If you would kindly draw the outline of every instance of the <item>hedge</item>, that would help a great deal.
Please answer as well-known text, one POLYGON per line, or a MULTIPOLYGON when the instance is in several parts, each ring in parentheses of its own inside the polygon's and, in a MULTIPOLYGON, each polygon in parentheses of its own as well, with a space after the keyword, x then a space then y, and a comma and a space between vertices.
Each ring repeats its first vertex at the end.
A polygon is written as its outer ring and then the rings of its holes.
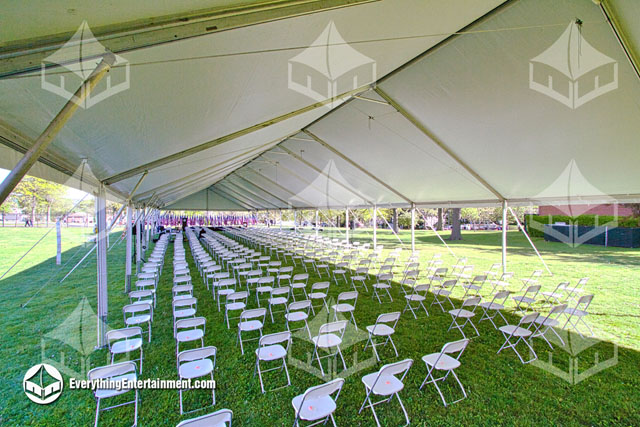
POLYGON ((639 227, 639 219, 632 217, 618 217, 607 215, 582 215, 575 217, 560 215, 527 215, 525 219, 527 232, 533 237, 544 237, 544 224, 553 224, 559 222, 563 222, 567 224, 585 226, 595 226, 597 220, 597 225, 601 226, 613 222, 617 222, 617 226, 623 228, 632 228, 639 227), (534 222, 538 224, 535 226, 530 226, 534 222))

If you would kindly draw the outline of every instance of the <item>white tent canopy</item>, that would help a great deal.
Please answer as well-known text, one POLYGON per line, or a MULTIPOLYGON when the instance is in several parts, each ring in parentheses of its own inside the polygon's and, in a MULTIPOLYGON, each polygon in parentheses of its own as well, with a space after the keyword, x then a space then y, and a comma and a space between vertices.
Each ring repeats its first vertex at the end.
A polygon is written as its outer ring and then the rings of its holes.
MULTIPOLYGON (((132 198, 138 205, 152 200, 157 208, 183 210, 253 210, 295 208, 435 206, 484 206, 507 200, 512 204, 535 204, 634 201, 640 198, 640 143, 640 80, 600 7, 588 0, 385 0, 369 2, 331 1, 329 10, 280 16, 247 26, 138 47, 133 45, 117 54, 124 60, 110 72, 112 86, 125 82, 127 88, 75 113, 30 174, 79 187, 79 167, 85 159, 97 181, 104 182, 116 197, 127 198, 145 170, 149 172, 132 198)), ((0 167, 11 169, 67 99, 43 88, 41 72, 7 74, 0 82, 0 167)), ((632 60, 640 45, 640 32, 634 26, 640 16, 640 6, 633 0, 608 0, 608 6, 632 60)), ((0 52, 3 71, 11 61, 10 46, 25 35, 21 28, 1 26, 7 48, 0 52)), ((151 2, 128 17, 136 21, 180 10, 155 10, 151 2)), ((240 1, 191 1, 190 7, 239 7, 240 1)), ((58 82, 61 75, 70 83, 75 74, 59 67, 46 69, 48 81, 58 82)), ((126 20, 94 16, 85 25, 115 25, 126 20)), ((66 20, 64 28, 49 28, 50 34, 73 32, 73 20, 66 20)), ((11 13, 26 13, 17 5, 0 19, 11 20, 11 13)), ((96 91, 105 90, 108 82, 101 82, 96 91)))

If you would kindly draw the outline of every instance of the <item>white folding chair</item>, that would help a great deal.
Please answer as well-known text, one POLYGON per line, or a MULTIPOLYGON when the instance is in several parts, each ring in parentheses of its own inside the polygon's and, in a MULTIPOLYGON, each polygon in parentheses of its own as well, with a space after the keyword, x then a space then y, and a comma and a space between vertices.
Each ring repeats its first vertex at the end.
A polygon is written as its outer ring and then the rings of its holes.
POLYGON ((149 343, 151 339, 151 327, 153 320, 153 306, 149 303, 136 303, 125 305, 123 308, 124 323, 126 327, 140 326, 146 323, 147 325, 148 339, 149 343))
POLYGON ((335 427, 336 425, 333 415, 336 409, 336 403, 345 380, 341 378, 337 378, 322 385, 309 388, 304 393, 293 398, 292 403, 295 413, 295 420, 293 426, 298 427, 301 421, 315 421, 312 425, 316 425, 321 423, 326 424, 330 419, 335 427), (335 398, 331 397, 335 392, 335 398))
POLYGON ((566 298, 567 298, 566 302, 573 301, 577 301, 579 297, 584 291, 584 287, 590 278, 581 278, 578 282, 575 287, 571 287, 568 283, 566 287, 562 288, 563 291, 567 292, 566 298))
POLYGON ((495 329, 499 329, 494 321, 496 316, 500 316, 506 325, 508 322, 501 312, 505 307, 506 302, 511 292, 507 290, 497 292, 490 301, 481 302, 479 305, 483 310, 482 316, 479 321, 488 320, 491 322, 495 329))
POLYGON ((288 303, 291 290, 289 286, 284 286, 280 287, 274 288, 271 291, 270 296, 268 300, 268 310, 273 324, 274 322, 274 311, 273 307, 282 306, 286 307, 287 303, 288 303))
POLYGON ((434 297, 433 302, 429 305, 437 304, 441 309, 444 313, 445 311, 443 303, 449 302, 453 309, 455 309, 455 306, 450 298, 451 295, 457 283, 457 279, 453 279, 451 280, 446 280, 442 282, 440 287, 431 287, 430 291, 434 297))
POLYGON ((376 348, 378 346, 385 346, 390 342, 397 358, 399 356, 395 345, 392 339, 392 336, 395 332, 396 326, 401 314, 400 312, 393 312, 379 315, 376 320, 376 324, 367 326, 366 329, 369 334, 364 350, 371 344, 372 348, 377 360, 380 361, 380 358, 376 348), (375 343, 375 337, 381 337, 386 338, 384 343, 375 343))
MULTIPOLYGON (((178 369, 178 375, 181 380, 191 380, 208 376, 214 381, 214 372, 216 363, 217 349, 213 345, 201 348, 183 351, 179 353, 177 357, 178 369)), ((183 406, 183 393, 186 389, 179 389, 179 400, 180 414, 189 413, 205 408, 200 408, 189 411, 184 411, 183 406)), ((215 406, 215 387, 211 389, 212 393, 212 403, 210 406, 215 406)))
POLYGON ((536 333, 531 336, 531 338, 538 337, 542 337, 552 350, 553 348, 551 343, 545 336, 550 329, 560 341, 562 346, 565 345, 564 341, 560 335, 555 331, 555 327, 559 326, 559 316, 564 313, 567 308, 567 304, 560 304, 551 308, 549 314, 545 316, 541 315, 536 319, 536 323, 540 326, 536 333))
POLYGON ((239 292, 235 292, 228 295, 225 302, 225 314, 224 319, 226 322, 228 329, 230 328, 230 313, 237 311, 243 311, 246 307, 248 297, 248 293, 245 291, 241 291, 239 292))
POLYGON ((139 304, 148 303, 153 304, 154 308, 156 307, 156 300, 155 291, 152 289, 147 289, 143 290, 137 290, 129 292, 128 297, 129 295, 130 304, 139 304))
POLYGON ((481 292, 483 286, 487 279, 487 275, 476 275, 469 283, 463 284, 463 288, 466 288, 464 296, 463 294, 463 299, 467 298, 468 295, 479 296, 481 292))
POLYGON ((520 318, 518 325, 512 325, 508 324, 499 328, 505 338, 505 342, 500 348, 497 353, 499 353, 505 348, 512 348, 522 363, 525 364, 529 363, 537 359, 537 355, 528 341, 529 338, 536 333, 540 326, 535 322, 539 315, 536 311, 532 313, 527 314, 520 318), (533 356, 530 360, 525 361, 517 350, 517 346, 522 340, 533 356), (517 338, 515 342, 511 342, 513 338, 517 338))
POLYGON ((587 310, 595 295, 585 295, 580 297, 574 307, 568 307, 563 311, 566 317, 566 321, 562 328, 565 329, 568 325, 575 330, 582 338, 583 336, 577 325, 581 323, 588 329, 592 336, 594 335, 593 331, 585 321, 584 318, 589 314, 587 310))
POLYGON ((224 296, 225 300, 225 306, 226 304, 226 300, 228 296, 236 292, 235 288, 236 280, 232 278, 224 278, 215 283, 214 287, 216 294, 216 298, 219 312, 221 308, 222 299, 224 296))
POLYGON ((553 291, 539 292, 543 299, 543 304, 551 306, 555 305, 560 304, 560 301, 564 298, 564 294, 561 291, 566 288, 569 284, 569 282, 560 282, 553 291))
POLYGON ((300 274, 295 274, 292 279, 291 290, 291 296, 295 302, 295 291, 301 289, 304 295, 304 299, 309 299, 306 290, 307 282, 310 275, 306 273, 300 274))
POLYGON ((346 364, 340 348, 348 322, 346 320, 342 320, 321 325, 317 336, 311 337, 314 344, 314 351, 311 359, 313 363, 314 357, 318 362, 322 376, 325 375, 324 370, 320 359, 332 357, 336 360, 338 355, 341 358, 344 369, 346 370, 346 364), (320 356, 319 349, 329 352, 324 356, 320 356), (335 352, 331 353, 331 349, 336 348, 335 352))
POLYGON ((143 360, 143 341, 142 330, 139 326, 125 328, 106 331, 106 336, 108 347, 111 357, 110 363, 113 364, 115 356, 121 354, 128 354, 137 350, 141 351, 139 360, 140 364, 140 374, 142 374, 143 360))
POLYGON ((204 339, 206 324, 206 318, 202 317, 196 317, 192 318, 180 319, 175 322, 176 338, 176 357, 180 351, 180 343, 184 343, 196 341, 200 341, 202 347, 204 347, 204 339))
POLYGON ((420 284, 418 285, 414 285, 412 293, 405 295, 406 303, 403 313, 408 309, 410 310, 415 319, 417 319, 416 310, 419 310, 421 306, 425 312, 428 317, 429 315, 428 311, 424 304, 425 300, 430 288, 430 284, 420 284), (416 306, 412 305, 416 303, 418 304, 416 306))
MULTIPOLYGON (((134 404, 134 421, 133 426, 137 425, 138 405, 138 390, 135 388, 128 388, 120 387, 115 389, 101 388, 97 388, 93 391, 96 402, 96 407, 94 427, 98 427, 98 421, 100 412, 127 405, 134 404), (107 399, 127 393, 132 391, 136 394, 133 400, 101 409, 100 407, 102 399, 107 399)), ((135 363, 131 361, 127 361, 107 366, 93 368, 87 374, 88 380, 93 381, 103 380, 124 383, 125 380, 128 383, 136 381, 137 377, 136 367, 135 363)))
POLYGON ((356 306, 358 295, 358 291, 350 291, 346 292, 343 292, 339 294, 335 305, 331 306, 334 311, 334 315, 336 322, 338 319, 338 313, 342 314, 349 313, 352 321, 357 329, 357 324, 354 317, 354 313, 356 306), (352 303, 346 302, 348 301, 352 301, 352 303))
POLYGON ((521 279, 522 283, 522 285, 519 291, 517 292, 522 292, 522 291, 530 286, 537 285, 538 283, 538 278, 542 277, 543 271, 541 270, 534 270, 530 276, 530 277, 523 279, 521 279))
POLYGON ((179 422, 176 427, 231 427, 232 425, 233 412, 228 409, 222 409, 215 412, 179 422))
POLYGON ((376 297, 381 305, 380 292, 384 291, 387 295, 392 303, 393 299, 390 293, 391 285, 391 281, 393 278, 393 274, 389 273, 377 274, 377 282, 372 285, 373 291, 374 291, 372 297, 376 297))
POLYGON ((513 278, 514 274, 513 272, 504 272, 499 279, 490 281, 492 288, 490 294, 494 294, 494 293, 498 288, 503 291, 509 291, 510 281, 513 278))
POLYGON ((185 299, 177 300, 172 302, 173 321, 174 327, 174 338, 176 334, 175 324, 177 320, 185 318, 195 317, 196 312, 197 308, 197 298, 189 298, 185 299))
POLYGON ((475 311, 478 305, 481 301, 481 297, 478 296, 465 299, 460 307, 462 308, 450 310, 449 313, 452 317, 452 321, 447 331, 451 330, 452 328, 457 329, 461 332, 463 338, 467 338, 464 332, 464 327, 469 323, 475 331, 477 336, 480 336, 479 332, 471 319, 475 316, 475 311), (463 319, 465 323, 459 324, 458 319, 463 319))
POLYGON ((291 332, 298 330, 306 329, 310 340, 311 338, 311 333, 309 329, 308 323, 308 319, 311 306, 311 300, 304 300, 302 301, 292 302, 287 306, 285 315, 286 323, 287 330, 291 332), (289 324, 298 322, 304 322, 304 326, 302 326, 296 329, 291 329, 289 324))
POLYGON ((361 413, 365 409, 365 405, 371 408, 377 426, 380 427, 380 423, 374 407, 379 404, 390 402, 395 395, 404 414, 407 426, 410 422, 409 417, 398 393, 404 389, 404 379, 413 363, 413 359, 406 359, 401 361, 385 365, 377 372, 366 375, 362 377, 362 381, 365 387, 366 396, 358 413, 361 413), (375 402, 371 400, 371 395, 384 396, 382 400, 375 402))
POLYGON ((282 286, 282 281, 287 281, 290 286, 292 282, 292 277, 293 267, 291 266, 285 266, 287 267, 282 267, 278 270, 277 277, 278 286, 282 286))
POLYGON ((245 310, 241 313, 238 325, 237 343, 239 341, 241 348, 241 353, 244 354, 243 343, 252 340, 259 340, 262 335, 262 330, 264 325, 266 314, 266 309, 262 308, 245 310), (256 332, 257 331, 260 337, 250 338, 243 340, 242 333, 256 332))
POLYGON ((284 370, 287 380, 287 385, 282 387, 290 386, 291 383, 286 362, 288 351, 291 341, 291 332, 287 331, 265 335, 260 338, 258 347, 255 351, 256 355, 256 361, 254 371, 254 376, 258 373, 262 393, 265 393, 264 384, 262 374, 274 370, 284 370), (282 360, 282 366, 266 369, 262 369, 260 363, 271 362, 278 360, 282 360), (286 343, 283 347, 282 343, 286 343))
POLYGON ((516 303, 516 310, 524 314, 531 309, 532 304, 536 302, 536 298, 541 288, 541 285, 533 285, 528 287, 523 295, 512 296, 512 298, 516 303))
POLYGON ((433 353, 422 357, 428 370, 427 375, 419 388, 421 389, 428 383, 432 383, 436 388, 445 406, 459 402, 467 397, 464 387, 454 371, 461 365, 460 359, 470 341, 466 339, 446 343, 438 353, 433 353), (438 384, 438 381, 445 382, 450 373, 456 380, 463 394, 463 397, 452 402, 447 402, 438 384), (438 378, 434 377, 434 371, 443 371, 447 373, 438 378))
POLYGON ((312 284, 310 294, 309 292, 308 297, 311 302, 311 310, 315 316, 315 309, 313 303, 314 300, 321 300, 322 304, 320 307, 324 306, 328 313, 330 311, 328 306, 326 300, 328 294, 328 290, 330 286, 330 282, 326 281, 327 282, 317 282, 312 284))
POLYGON ((256 301, 259 308, 260 306, 260 295, 264 293, 270 294, 273 289, 275 278, 274 276, 268 276, 262 277, 258 280, 258 285, 256 289, 256 301))
POLYGON ((368 277, 368 267, 359 267, 355 269, 355 274, 351 276, 351 280, 352 284, 354 290, 357 291, 357 287, 356 283, 359 283, 367 292, 368 290, 366 285, 366 281, 368 277))

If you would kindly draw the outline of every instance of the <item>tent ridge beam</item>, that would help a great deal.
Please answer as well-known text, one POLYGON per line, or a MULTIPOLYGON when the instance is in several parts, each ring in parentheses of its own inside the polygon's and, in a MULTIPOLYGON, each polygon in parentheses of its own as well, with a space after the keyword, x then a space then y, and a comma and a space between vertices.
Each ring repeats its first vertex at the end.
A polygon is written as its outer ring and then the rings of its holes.
POLYGON ((413 203, 410 199, 389 185, 361 166, 356 162, 342 153, 307 129, 305 129, 302 131, 312 138, 321 145, 341 158, 359 170, 370 178, 410 204, 413 203))
POLYGON ((234 188, 229 186, 226 182, 221 181, 216 184, 216 188, 224 189, 226 193, 235 195, 237 199, 238 198, 254 208, 254 209, 258 209, 260 207, 261 203, 253 198, 245 194, 239 192, 234 188))
POLYGON ((285 205, 288 205, 288 202, 282 199, 269 191, 268 191, 260 186, 248 180, 240 175, 236 172, 231 175, 253 186, 274 198, 281 202, 285 205))
MULTIPOLYGON (((313 204, 297 195, 293 192, 287 188, 270 179, 270 178, 248 166, 247 170, 255 174, 263 179, 268 182, 281 189, 292 196, 295 196, 302 200, 303 202, 308 204, 308 206, 312 206, 313 204)), ((289 200, 288 204, 292 205, 292 204, 289 200)))
POLYGON ((623 29, 611 4, 610 0, 599 2, 600 8, 603 14, 614 34, 619 44, 635 73, 640 80, 640 59, 634 50, 633 50, 626 33, 623 29))
POLYGON ((230 196, 226 195, 226 193, 223 193, 215 191, 214 188, 210 187, 205 190, 208 192, 210 191, 219 196, 241 207, 245 209, 251 210, 252 208, 249 207, 244 203, 230 196))
POLYGON ((228 142, 289 119, 317 109, 340 100, 368 90, 372 85, 366 85, 325 100, 311 104, 293 111, 231 133, 173 154, 155 160, 109 177, 102 182, 107 185, 111 185, 138 174, 146 170, 150 170, 219 145, 228 142))
POLYGON ((275 208, 279 208, 281 207, 271 202, 254 191, 238 183, 234 182, 229 179, 234 175, 229 175, 224 181, 220 182, 237 190, 248 193, 254 197, 259 201, 261 200, 265 203, 275 208))
POLYGON ((226 188, 219 185, 216 185, 208 188, 212 189, 215 192, 220 192, 231 197, 239 202, 243 205, 249 206, 249 208, 254 210, 258 208, 257 207, 243 199, 238 197, 235 193, 231 192, 231 190, 226 188))
POLYGON ((378 86, 373 89, 414 126, 430 140, 434 142, 439 147, 444 151, 457 163, 469 173, 487 189, 502 201, 504 201, 505 197, 483 178, 454 152, 440 139, 416 118, 382 89, 378 86))

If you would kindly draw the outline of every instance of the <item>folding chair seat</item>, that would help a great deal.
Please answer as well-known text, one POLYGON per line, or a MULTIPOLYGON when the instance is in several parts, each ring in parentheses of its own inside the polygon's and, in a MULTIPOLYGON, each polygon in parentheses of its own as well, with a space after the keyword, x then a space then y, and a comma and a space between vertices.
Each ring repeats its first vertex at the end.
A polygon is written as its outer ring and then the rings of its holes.
POLYGON ((542 337, 552 350, 553 348, 551 343, 545 336, 548 331, 552 331, 564 347, 565 343, 561 336, 556 332, 554 328, 560 325, 559 316, 564 313, 567 308, 567 304, 561 304, 552 307, 548 315, 545 316, 539 315, 535 322, 539 325, 538 330, 531 337, 532 339, 536 337, 542 337))
POLYGON ((328 294, 328 290, 330 286, 330 282, 326 281, 327 282, 317 282, 312 284, 310 294, 309 292, 308 297, 311 302, 311 310, 315 316, 315 311, 313 303, 314 300, 322 300, 320 307, 324 306, 324 307, 329 313, 329 308, 326 302, 326 299, 328 294))
POLYGON ((309 329, 308 322, 309 314, 311 306, 311 300, 304 300, 302 301, 292 302, 287 305, 285 316, 286 322, 286 326, 288 331, 292 332, 296 330, 301 330, 306 329, 310 340, 311 338, 311 333, 309 329), (304 322, 304 325, 296 329, 291 330, 290 324, 296 322, 304 322))
POLYGON ((424 304, 424 302, 428 293, 430 288, 430 284, 421 284, 413 286, 413 291, 409 294, 405 295, 406 303, 403 313, 408 309, 410 310, 414 318, 417 319, 416 311, 422 307, 428 317, 429 315, 428 311, 424 304), (416 304, 415 306, 412 304, 416 304))
POLYGON ((263 379, 263 373, 275 370, 284 370, 287 380, 287 385, 282 387, 290 386, 291 383, 286 362, 288 351, 291 341, 291 332, 287 331, 265 335, 260 338, 258 347, 255 351, 256 357, 256 361, 253 375, 258 373, 261 390, 264 395, 265 391, 263 379), (266 369, 262 369, 260 362, 265 363, 272 362, 278 360, 282 360, 282 366, 266 369))
POLYGON ((260 306, 260 295, 264 293, 270 294, 273 289, 273 286, 275 281, 275 277, 271 276, 266 276, 268 277, 263 277, 259 278, 258 283, 256 290, 256 301, 259 308, 260 306))
POLYGON ((332 306, 334 313, 335 320, 338 321, 338 313, 342 314, 349 313, 355 327, 357 328, 357 324, 354 317, 354 313, 357 301, 358 295, 358 291, 349 291, 347 292, 343 292, 339 294, 335 305, 332 306), (351 305, 348 301, 354 301, 351 305))
POLYGON ((392 313, 387 313, 379 315, 374 325, 370 325, 365 328, 369 334, 364 350, 371 344, 372 348, 377 360, 380 361, 379 355, 376 349, 377 346, 385 346, 390 342, 397 358, 399 356, 395 345, 392 339, 392 336, 395 332, 396 326, 401 314, 400 312, 394 312, 392 313), (375 337, 381 337, 385 339, 384 343, 375 343, 375 337))
POLYGON ((378 274, 377 278, 377 282, 372 285, 373 293, 372 297, 376 297, 381 305, 380 293, 385 291, 391 302, 393 301, 390 291, 391 287, 391 281, 393 276, 390 272, 385 274, 378 274))
POLYGON ((176 321, 181 319, 195 317, 196 312, 197 308, 197 298, 190 298, 186 299, 177 300, 172 302, 173 321, 174 327, 174 338, 176 334, 176 329, 175 327, 176 321))
MULTIPOLYGON (((100 412, 126 405, 134 404, 134 421, 133 426, 137 425, 138 405, 138 390, 135 388, 127 388, 121 387, 118 389, 96 388, 93 393, 96 400, 95 427, 97 427, 100 412), (122 395, 130 392, 134 392, 134 399, 130 401, 118 404, 105 408, 100 408, 102 400, 122 395)), ((87 375, 89 381, 96 381, 101 380, 117 382, 127 381, 129 383, 137 381, 137 371, 135 362, 129 361, 108 365, 107 366, 97 367, 90 370, 87 375)))
POLYGON ((363 288, 364 286, 365 291, 369 291, 366 285, 366 281, 368 277, 368 267, 359 267, 355 269, 355 274, 351 276, 351 280, 352 284, 354 290, 357 291, 357 287, 356 283, 359 283, 363 288))
POLYGON ((289 286, 283 286, 281 287, 277 287, 272 289, 268 301, 268 310, 273 324, 274 323, 273 308, 281 305, 286 307, 290 296, 291 290, 289 286))
POLYGON ((105 333, 109 351, 111 356, 110 363, 114 365, 114 359, 116 355, 125 354, 129 355, 129 353, 139 350, 140 354, 139 363, 140 361, 140 374, 142 374, 143 360, 143 343, 142 328, 136 326, 132 327, 110 330, 105 333))
POLYGON ((324 420, 325 425, 330 419, 334 426, 336 425, 333 415, 336 409, 336 403, 345 380, 341 378, 337 378, 322 385, 312 387, 307 389, 304 394, 296 396, 292 399, 292 403, 295 413, 295 420, 293 426, 298 427, 301 421, 317 421, 313 425, 319 424, 324 420), (335 398, 330 397, 335 393, 335 398))
POLYGON ((478 337, 480 334, 472 320, 475 315, 475 311, 478 305, 481 301, 481 297, 477 296, 465 299, 463 302, 461 308, 450 310, 449 313, 452 317, 452 321, 448 329, 448 331, 454 328, 459 330, 465 339, 467 338, 464 332, 464 327, 469 323, 475 331, 478 337), (458 319, 465 320, 462 324, 458 323, 458 319))
POLYGON ((225 298, 225 302, 228 296, 236 291, 235 290, 236 280, 232 278, 224 278, 226 279, 221 279, 217 282, 215 284, 214 288, 216 293, 216 297, 218 309, 219 312, 221 309, 222 298, 225 298))
POLYGON ((584 318, 589 314, 587 310, 595 295, 585 295, 580 297, 574 307, 567 307, 564 312, 566 319, 563 329, 564 329, 568 326, 574 329, 582 338, 583 336, 578 327, 581 322, 588 329, 592 336, 594 335, 593 331, 585 321, 584 318))
POLYGON ((537 312, 533 312, 522 317, 517 325, 512 325, 508 324, 499 328, 505 338, 505 342, 500 348, 497 353, 499 353, 505 348, 512 348, 522 363, 525 364, 529 363, 537 359, 537 355, 528 341, 529 338, 537 333, 540 325, 536 323, 536 319, 540 316, 537 312), (530 360, 525 361, 517 350, 517 345, 522 341, 527 346, 533 356, 530 360), (516 338, 515 342, 511 341, 516 338))
POLYGON ((512 298, 516 303, 516 310, 524 314, 527 311, 531 309, 531 305, 536 301, 536 298, 541 288, 541 285, 533 285, 528 287, 523 295, 513 296, 512 298))
POLYGON ((204 347, 204 339, 206 324, 206 318, 202 317, 193 317, 195 318, 180 319, 176 321, 175 326, 176 333, 175 337, 176 341, 176 358, 180 350, 180 343, 186 343, 200 340, 200 347, 204 347))
POLYGON ((434 297, 434 298, 430 306, 434 304, 439 305, 442 311, 445 312, 444 306, 443 304, 447 301, 449 302, 453 309, 455 309, 455 306, 451 300, 450 297, 457 283, 457 279, 450 280, 446 280, 442 282, 440 287, 431 287, 430 291, 434 297))
POLYGON ((490 281, 491 285, 493 286, 490 294, 494 294, 498 288, 500 291, 509 291, 510 281, 513 278, 514 274, 513 272, 503 272, 499 279, 490 281))
POLYGON ((233 413, 230 409, 222 409, 215 412, 179 422, 176 427, 231 427, 232 423, 233 413))
POLYGON ((227 295, 225 303, 225 314, 224 319, 227 324, 228 330, 230 327, 230 314, 236 311, 242 312, 246 307, 248 297, 248 293, 245 291, 241 291, 239 292, 234 292, 228 295, 227 295))
POLYGON ((147 323, 148 341, 149 343, 151 339, 151 327, 153 320, 153 306, 149 303, 135 303, 126 305, 123 308, 124 323, 126 327, 140 326, 147 323))
POLYGON ((466 289, 463 298, 465 298, 471 294, 475 296, 479 296, 481 292, 483 286, 487 279, 487 275, 476 275, 468 284, 464 284, 463 287, 466 289))
POLYGON ((366 396, 358 413, 361 413, 366 405, 371 409, 377 426, 380 427, 380 423, 374 407, 381 403, 388 403, 396 396, 404 415, 406 421, 406 425, 409 425, 410 419, 398 393, 404 389, 404 379, 413 363, 413 359, 405 359, 405 360, 385 365, 377 372, 366 375, 362 377, 362 381, 365 387, 366 396), (375 402, 371 400, 372 395, 383 396, 382 400, 375 402))
POLYGON ((332 357, 334 358, 334 367, 337 356, 340 356, 344 368, 346 371, 346 364, 340 348, 348 322, 345 320, 341 320, 335 322, 327 323, 320 326, 318 334, 312 338, 314 345, 314 351, 312 355, 311 362, 317 359, 322 376, 326 375, 320 359, 332 357), (321 357, 319 353, 319 349, 321 349, 330 353, 321 357), (335 347, 335 352, 331 353, 331 352, 335 347))
POLYGON ((308 299, 306 288, 309 275, 308 273, 304 273, 300 274, 295 274, 292 279, 291 288, 291 295, 295 302, 295 291, 301 289, 304 295, 304 299, 308 299))
POLYGON ((540 292, 543 298, 543 304, 547 304, 551 306, 559 304, 562 299, 563 301, 564 295, 561 291, 567 288, 570 282, 560 282, 553 291, 540 292))
POLYGON ((543 272, 542 270, 534 270, 529 278, 521 279, 522 283, 522 286, 518 292, 522 292, 525 289, 531 286, 538 284, 538 278, 542 276, 543 272))
POLYGON ((237 343, 240 342, 241 353, 244 354, 243 342, 254 340, 259 340, 262 336, 262 332, 266 315, 266 309, 262 308, 245 310, 241 313, 238 325, 237 343), (257 337, 245 339, 243 341, 242 334, 243 333, 249 333, 258 332, 259 336, 257 337))
POLYGON ((500 291, 495 294, 490 301, 481 302, 479 305, 483 310, 482 316, 479 321, 488 320, 491 322, 495 329, 499 329, 494 320, 496 316, 500 316, 506 325, 508 322, 501 312, 505 307, 506 302, 508 299, 511 292, 507 290, 503 291, 500 291))
POLYGON ((427 375, 419 388, 420 390, 428 383, 432 383, 436 388, 445 406, 459 402, 467 397, 465 390, 455 371, 461 364, 460 359, 470 341, 467 339, 460 340, 446 343, 438 353, 433 353, 422 357, 428 370, 427 375), (463 397, 452 402, 447 402, 438 384, 438 380, 444 382, 448 378, 449 374, 452 374, 459 386, 463 394, 463 397), (437 379, 434 375, 435 371, 442 371, 447 373, 437 379))
MULTIPOLYGON (((217 349, 213 345, 201 348, 183 351, 178 354, 177 358, 179 379, 184 380, 190 380, 197 379, 209 376, 212 382, 214 379, 214 372, 216 363, 217 349)), ((183 404, 183 395, 184 389, 179 389, 179 400, 180 414, 189 413, 205 408, 200 408, 189 411, 184 411, 183 404)), ((215 388, 212 388, 212 403, 210 406, 215 406, 215 388)))

